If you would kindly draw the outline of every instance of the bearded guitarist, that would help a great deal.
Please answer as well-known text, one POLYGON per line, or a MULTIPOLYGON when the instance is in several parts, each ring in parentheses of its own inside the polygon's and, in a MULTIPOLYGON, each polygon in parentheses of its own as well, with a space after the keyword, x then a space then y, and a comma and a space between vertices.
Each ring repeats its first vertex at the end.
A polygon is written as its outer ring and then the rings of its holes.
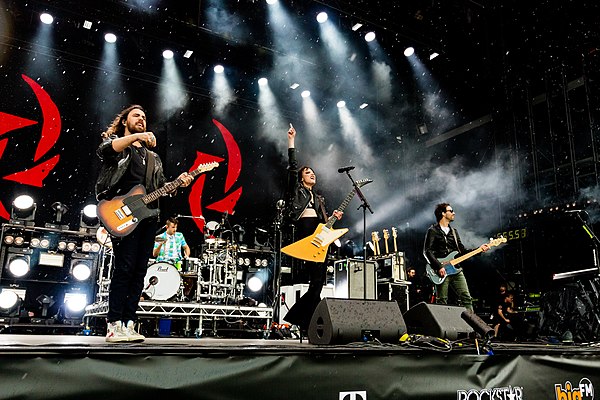
MULTIPOLYGON (((446 267, 438 260, 447 256, 454 251, 463 254, 470 252, 464 246, 456 229, 452 228, 449 224, 455 220, 455 213, 451 205, 447 203, 441 203, 436 206, 434 214, 438 222, 432 225, 427 231, 424 244, 424 257, 434 271, 436 271, 438 276, 443 279, 440 283, 435 285, 436 299, 436 304, 447 304, 448 298, 448 286, 452 287, 457 294, 461 305, 469 310, 473 310, 472 301, 466 279, 461 269, 457 268, 456 272, 451 275, 447 274, 446 267)), ((487 244, 482 244, 478 249, 483 252, 489 250, 490 246, 487 244)))
MULTIPOLYGON (((288 183, 286 191, 287 202, 286 217, 291 221, 295 228, 295 238, 300 239, 311 235, 320 223, 326 222, 328 218, 326 212, 323 197, 316 193, 314 189, 316 182, 316 175, 312 168, 305 166, 298 168, 295 145, 296 131, 290 123, 290 128, 287 133, 288 137, 288 183)), ((304 336, 314 312, 321 299, 320 295, 322 288, 326 281, 326 264, 319 262, 300 261, 295 275, 294 283, 309 283, 309 287, 306 293, 299 298, 283 319, 299 327, 304 336)), ((336 210, 333 215, 338 219, 342 218, 342 213, 336 210)))
MULTIPOLYGON (((140 105, 132 105, 121 111, 102 135, 102 142, 98 148, 97 153, 102 163, 101 168, 96 184, 96 193, 98 200, 107 200, 117 196, 126 194, 139 184, 148 192, 155 190, 164 185, 166 180, 163 171, 162 164, 157 154, 150 150, 157 145, 155 134, 146 129, 146 113, 140 105)), ((157 229, 158 203, 148 204, 154 216, 142 219, 138 223, 136 228, 129 234, 123 237, 113 239, 114 267, 109 293, 106 342, 138 342, 146 339, 135 330, 136 314, 148 265, 148 261, 153 249, 155 233, 157 229)), ((194 178, 186 172, 177 177, 183 187, 188 186, 194 178)))

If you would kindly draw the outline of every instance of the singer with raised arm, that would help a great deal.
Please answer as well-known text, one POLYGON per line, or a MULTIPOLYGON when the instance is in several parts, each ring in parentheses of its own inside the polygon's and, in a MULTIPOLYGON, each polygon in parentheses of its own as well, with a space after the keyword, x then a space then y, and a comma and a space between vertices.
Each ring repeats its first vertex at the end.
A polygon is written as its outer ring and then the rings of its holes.
POLYGON ((174 217, 169 217, 165 223, 166 231, 155 237, 155 242, 153 252, 153 256, 157 262, 166 262, 172 264, 181 272, 182 268, 181 264, 183 260, 189 258, 191 250, 182 233, 177 231, 178 225, 178 219, 174 217))
MULTIPOLYGON (((303 238, 312 234, 320 223, 326 222, 328 218, 326 211, 323 197, 314 190, 316 182, 316 175, 312 168, 305 166, 298 168, 295 145, 296 131, 290 123, 290 128, 287 133, 288 137, 288 182, 286 190, 286 209, 283 214, 294 225, 296 239, 303 238)), ((310 283, 307 292, 298 299, 288 312, 284 318, 288 322, 299 327, 302 335, 305 336, 312 316, 320 300, 322 288, 326 281, 326 263, 317 262, 301 261, 293 273, 295 277, 295 283, 310 283)), ((336 210, 332 213, 337 219, 341 218, 343 213, 336 210)))
MULTIPOLYGON (((164 185, 166 181, 161 161, 157 154, 149 149, 157 146, 156 135, 146 129, 146 112, 140 105, 131 105, 120 112, 102 135, 102 142, 98 148, 97 153, 102 163, 96 186, 96 195, 98 200, 111 199, 130 192, 135 187, 140 186, 145 188, 146 192, 154 191, 164 185)), ((157 216, 140 220, 134 230, 126 236, 113 238, 114 267, 109 292, 106 342, 138 342, 146 339, 135 330, 136 314, 150 257, 158 224, 157 216)), ((183 172, 178 178, 178 185, 184 187, 192 182, 193 176, 183 172)), ((158 201, 148 205, 149 208, 158 209, 158 201)))

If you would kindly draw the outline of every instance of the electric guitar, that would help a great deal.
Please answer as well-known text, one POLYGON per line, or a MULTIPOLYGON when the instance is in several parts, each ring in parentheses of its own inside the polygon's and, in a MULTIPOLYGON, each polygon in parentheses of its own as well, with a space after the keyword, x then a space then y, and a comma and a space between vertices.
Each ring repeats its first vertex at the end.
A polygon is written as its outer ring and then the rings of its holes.
MULTIPOLYGON (((180 178, 166 184, 162 187, 147 195, 143 185, 135 185, 127 194, 120 196, 116 196, 110 200, 101 200, 97 206, 97 214, 99 219, 108 232, 117 237, 124 237, 131 233, 137 226, 140 221, 147 218, 158 215, 159 209, 151 209, 147 207, 148 204, 173 191, 183 183, 180 178)), ((188 174, 194 177, 204 172, 212 170, 218 166, 217 162, 202 164, 188 174)))
MULTIPOLYGON (((459 257, 454 258, 458 253, 458 251, 454 251, 445 257, 438 260, 443 266, 446 271, 446 275, 444 277, 440 277, 434 269, 428 264, 426 266, 426 273, 428 277, 434 284, 438 285, 444 282, 446 276, 456 275, 461 271, 453 266, 482 252, 480 248, 474 250, 459 257)), ((508 241, 506 238, 502 237, 501 238, 493 239, 487 244, 491 247, 497 246, 508 241)))
POLYGON ((393 239, 394 249, 394 253, 396 253, 398 252, 397 247, 397 231, 396 227, 392 227, 392 234, 394 241, 393 239))
POLYGON ((382 232, 383 232, 383 236, 385 243, 385 254, 389 254, 389 250, 388 245, 389 234, 387 229, 383 229, 382 232))
POLYGON ((374 256, 379 256, 380 254, 379 239, 380 241, 379 235, 377 231, 375 231, 371 234, 374 247, 374 256))
MULTIPOLYGON (((292 257, 307 261, 319 262, 323 262, 326 257, 329 245, 348 231, 348 228, 332 229, 333 224, 337 221, 336 217, 332 215, 325 224, 320 223, 313 234, 284 247, 280 250, 284 253, 292 257)), ((350 202, 356 193, 354 188, 346 197, 337 210, 342 212, 350 202)), ((356 181, 356 186, 361 187, 373 181, 368 179, 356 181)))

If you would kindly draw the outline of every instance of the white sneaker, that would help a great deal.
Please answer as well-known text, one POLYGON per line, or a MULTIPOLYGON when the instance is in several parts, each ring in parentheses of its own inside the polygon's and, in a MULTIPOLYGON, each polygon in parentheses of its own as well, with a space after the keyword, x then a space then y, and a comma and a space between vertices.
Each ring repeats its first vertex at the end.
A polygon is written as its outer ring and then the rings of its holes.
POLYGON ((107 322, 107 329, 106 342, 114 343, 117 342, 125 342, 129 341, 128 335, 127 335, 125 330, 121 321, 117 321, 113 322, 107 322))
POLYGON ((131 342, 141 342, 145 340, 145 336, 144 336, 140 334, 135 330, 135 326, 134 321, 130 320, 129 320, 125 329, 125 332, 128 339, 127 340, 131 342))

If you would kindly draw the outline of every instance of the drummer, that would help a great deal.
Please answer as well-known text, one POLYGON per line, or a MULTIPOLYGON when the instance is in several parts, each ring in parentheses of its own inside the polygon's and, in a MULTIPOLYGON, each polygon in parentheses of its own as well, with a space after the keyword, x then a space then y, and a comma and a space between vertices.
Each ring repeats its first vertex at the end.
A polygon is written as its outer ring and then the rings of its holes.
POLYGON ((180 271, 182 270, 182 260, 190 257, 190 249, 182 233, 177 232, 178 220, 174 216, 166 220, 166 231, 156 237, 153 252, 153 256, 157 262, 166 262, 172 264, 180 271))

